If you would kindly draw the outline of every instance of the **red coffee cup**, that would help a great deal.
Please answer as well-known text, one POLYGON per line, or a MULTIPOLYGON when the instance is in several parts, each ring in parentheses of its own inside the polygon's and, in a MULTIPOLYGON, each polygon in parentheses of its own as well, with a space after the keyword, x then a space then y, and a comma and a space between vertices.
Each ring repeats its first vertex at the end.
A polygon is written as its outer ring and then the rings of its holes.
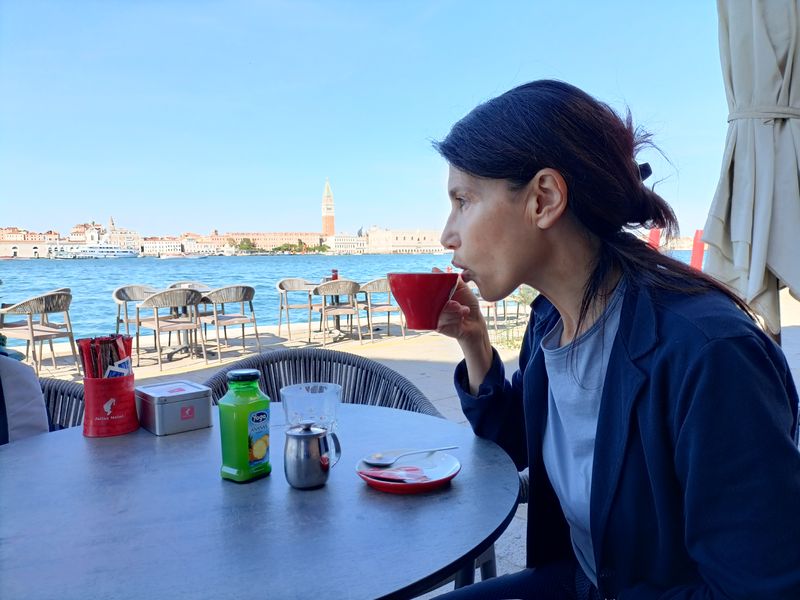
POLYGON ((391 273, 387 275, 391 290, 404 314, 407 328, 417 330, 433 330, 437 328, 439 315, 454 291, 458 278, 458 273, 450 273, 433 272, 429 273, 391 273))

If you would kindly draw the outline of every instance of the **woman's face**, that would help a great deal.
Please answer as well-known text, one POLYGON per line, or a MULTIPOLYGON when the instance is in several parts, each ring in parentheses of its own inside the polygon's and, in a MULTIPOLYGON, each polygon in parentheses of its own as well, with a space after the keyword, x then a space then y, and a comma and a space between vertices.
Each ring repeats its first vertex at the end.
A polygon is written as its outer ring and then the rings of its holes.
POLYGON ((451 211, 441 237, 441 243, 454 252, 452 264, 462 270, 462 278, 466 281, 473 281, 478 287, 483 298, 490 301, 501 300, 527 280, 528 270, 533 262, 536 245, 535 232, 526 215, 526 203, 522 193, 509 191, 507 180, 478 178, 451 166, 448 183, 451 211))

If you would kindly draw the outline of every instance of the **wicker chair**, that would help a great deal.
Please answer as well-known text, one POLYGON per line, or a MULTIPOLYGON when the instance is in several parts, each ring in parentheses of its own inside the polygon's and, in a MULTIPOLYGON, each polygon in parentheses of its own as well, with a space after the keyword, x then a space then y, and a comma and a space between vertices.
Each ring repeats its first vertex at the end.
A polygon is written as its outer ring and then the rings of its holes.
POLYGON ((288 332, 287 337, 291 341, 291 327, 289 314, 289 310, 301 309, 305 312, 310 313, 320 307, 321 303, 315 304, 312 300, 311 292, 314 285, 301 278, 284 278, 276 283, 276 287, 279 297, 279 315, 278 336, 281 335, 282 322, 284 310, 286 314, 286 323, 288 332), (303 301, 301 302, 295 298, 290 298, 290 294, 295 295, 302 295, 303 301))
MULTIPOLYGON (((356 321, 356 326, 359 342, 362 342, 360 319, 360 308, 357 303, 357 295, 361 286, 356 282, 344 279, 337 279, 320 284, 313 289, 312 294, 322 297, 322 305, 317 308, 321 314, 323 337, 323 347, 327 342, 328 317, 334 317, 337 329, 339 325, 340 316, 346 315, 350 320, 354 314, 356 321)), ((311 314, 312 310, 310 306, 309 310, 308 341, 311 342, 311 314)), ((350 325, 352 336, 352 319, 350 325)))
MULTIPOLYGON (((305 382, 330 382, 342 385, 342 403, 365 404, 393 408, 426 414, 442 418, 441 414, 417 387, 404 376, 377 361, 345 352, 322 349, 283 349, 257 355, 228 365, 203 384, 211 388, 213 403, 217 403, 227 390, 226 373, 233 369, 258 369, 261 374, 260 387, 274 401, 280 401, 280 389, 285 386, 305 382)), ((475 560, 474 568, 468 566, 437 583, 433 589, 455 580, 457 588, 470 583, 474 580, 474 569, 480 567, 482 580, 496 576, 496 565, 494 544, 475 560)))
POLYGON ((35 371, 38 376, 42 355, 36 351, 36 342, 49 341, 54 369, 56 364, 52 340, 63 337, 68 338, 73 357, 79 373, 81 372, 69 312, 72 296, 68 288, 60 288, 11 305, 5 304, 0 308, 0 332, 7 337, 26 340, 26 359, 30 347, 35 371), (63 316, 63 321, 59 322, 50 320, 50 315, 59 313, 63 316), (10 317, 25 316, 22 320, 6 320, 10 317))
POLYGON ((227 334, 227 327, 235 325, 241 325, 242 331, 242 348, 245 349, 245 324, 252 324, 259 352, 261 348, 257 327, 256 318, 253 307, 253 299, 255 295, 255 289, 251 286, 235 285, 216 289, 204 294, 203 299, 208 301, 212 306, 211 314, 200 315, 200 322, 204 325, 210 325, 216 327, 217 351, 218 362, 221 362, 221 352, 220 327, 222 327, 226 345, 228 341, 227 334), (226 312, 225 304, 239 304, 241 309, 237 312, 226 312), (249 317, 245 311, 245 302, 249 308, 249 317))
POLYGON ((46 406, 50 430, 53 431, 81 425, 84 417, 84 389, 81 384, 73 382, 49 378, 40 378, 39 380, 46 406))
POLYGON ((405 338, 405 328, 403 320, 403 313, 398 305, 392 303, 392 297, 388 279, 385 277, 370 281, 360 286, 359 292, 365 294, 367 300, 358 302, 362 309, 366 310, 368 319, 370 339, 374 340, 373 329, 373 315, 381 313, 385 313, 387 317, 387 335, 390 335, 391 315, 394 312, 398 313, 400 320, 400 326, 403 337, 405 338), (372 294, 385 295, 385 301, 375 301, 372 294))
POLYGON ((260 387, 274 401, 280 401, 279 391, 284 386, 307 382, 332 382, 342 386, 342 403, 367 404, 401 409, 441 417, 439 412, 416 386, 403 376, 386 366, 371 359, 340 351, 322 349, 294 348, 262 353, 228 365, 219 371, 204 384, 212 389, 212 398, 215 404, 227 391, 226 373, 233 369, 258 369, 261 373, 260 387))
POLYGON ((112 297, 117 306, 116 329, 116 333, 119 334, 121 324, 125 324, 125 333, 130 335, 130 319, 128 309, 128 303, 137 303, 142 301, 149 296, 158 291, 158 290, 150 286, 137 284, 131 284, 116 288, 112 293, 112 297))
MULTIPOLYGON (((140 331, 145 328, 154 330, 158 367, 162 371, 162 357, 161 332, 185 331, 187 338, 185 345, 194 357, 194 348, 191 338, 193 332, 197 341, 197 333, 202 331, 198 315, 198 306, 202 300, 202 295, 199 291, 187 288, 175 288, 155 293, 143 300, 136 308, 136 341, 137 367, 140 360, 140 347, 139 343, 140 331), (142 318, 141 311, 150 309, 154 312, 152 318, 142 318), (160 314, 160 310, 169 309, 169 314, 160 314)), ((208 362, 204 341, 201 339, 200 343, 204 360, 207 365, 208 362)))

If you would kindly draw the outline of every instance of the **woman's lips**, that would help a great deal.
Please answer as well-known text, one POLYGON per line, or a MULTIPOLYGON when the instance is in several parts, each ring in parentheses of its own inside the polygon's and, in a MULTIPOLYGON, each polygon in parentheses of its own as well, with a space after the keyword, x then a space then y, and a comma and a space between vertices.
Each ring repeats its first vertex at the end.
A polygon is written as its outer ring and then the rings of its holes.
POLYGON ((459 274, 464 281, 468 281, 471 279, 471 275, 468 269, 464 266, 454 261, 450 261, 454 268, 460 270, 459 274))

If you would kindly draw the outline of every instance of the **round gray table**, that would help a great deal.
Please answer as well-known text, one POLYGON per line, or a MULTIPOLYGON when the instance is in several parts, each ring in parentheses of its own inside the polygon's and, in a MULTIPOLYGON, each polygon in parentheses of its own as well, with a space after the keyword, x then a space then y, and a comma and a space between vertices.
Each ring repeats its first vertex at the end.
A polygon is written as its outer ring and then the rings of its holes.
POLYGON ((361 405, 341 405, 337 425, 343 451, 324 488, 308 491, 293 490, 284 480, 282 456, 285 437, 282 406, 273 404, 271 445, 272 476, 242 485, 219 478, 221 456, 216 407, 214 427, 161 438, 143 430, 111 438, 84 438, 80 427, 41 435, 0 447, 0 598, 105 598, 187 598, 352 598, 409 597, 422 592, 483 552, 502 533, 514 515, 519 484, 516 469, 506 454, 494 443, 475 437, 469 428, 439 418, 393 409, 361 405), (357 460, 366 453, 400 447, 431 447, 458 444, 450 453, 459 459, 463 468, 447 487, 418 495, 394 495, 371 489, 354 473, 357 460))

